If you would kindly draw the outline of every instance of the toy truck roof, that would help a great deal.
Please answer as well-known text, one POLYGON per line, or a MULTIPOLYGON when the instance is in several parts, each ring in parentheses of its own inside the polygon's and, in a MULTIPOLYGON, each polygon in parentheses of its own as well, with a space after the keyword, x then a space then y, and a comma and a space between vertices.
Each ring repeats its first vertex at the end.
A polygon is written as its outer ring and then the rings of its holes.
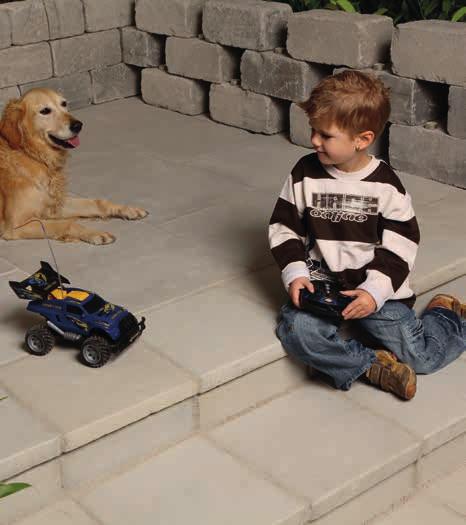
POLYGON ((59 275, 46 261, 41 261, 41 267, 35 272, 27 278, 20 282, 14 281, 9 281, 10 286, 18 297, 22 299, 33 300, 44 300, 52 291, 58 289, 61 283, 70 284, 70 282, 65 276, 59 275))

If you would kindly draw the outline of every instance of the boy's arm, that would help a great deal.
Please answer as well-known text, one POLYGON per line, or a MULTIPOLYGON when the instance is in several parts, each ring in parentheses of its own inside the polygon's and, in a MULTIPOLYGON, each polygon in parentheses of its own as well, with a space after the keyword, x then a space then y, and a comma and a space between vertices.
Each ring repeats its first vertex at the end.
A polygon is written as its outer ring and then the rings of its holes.
POLYGON ((282 280, 287 290, 291 282, 299 277, 310 277, 306 262, 305 244, 306 240, 306 231, 303 220, 304 202, 302 191, 302 184, 294 184, 292 174, 286 180, 276 204, 269 225, 269 242, 272 254, 282 272, 282 280))
POLYGON ((392 296, 406 280, 413 267, 420 239, 419 229, 410 197, 399 182, 398 189, 392 188, 390 197, 382 210, 379 223, 381 231, 381 242, 375 249, 374 259, 367 265, 366 280, 357 287, 370 293, 376 302, 378 311, 382 307, 386 300, 392 296))

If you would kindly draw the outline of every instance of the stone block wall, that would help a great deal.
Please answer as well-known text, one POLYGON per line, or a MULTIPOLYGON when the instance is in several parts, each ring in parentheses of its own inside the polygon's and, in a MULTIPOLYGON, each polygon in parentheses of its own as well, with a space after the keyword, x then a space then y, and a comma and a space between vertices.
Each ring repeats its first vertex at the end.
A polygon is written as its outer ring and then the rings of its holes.
POLYGON ((378 76, 391 90, 392 112, 386 130, 373 146, 372 152, 385 158, 397 169, 466 188, 466 54, 456 52, 466 48, 466 24, 441 21, 412 22, 394 27, 389 17, 322 10, 294 13, 288 4, 259 0, 25 0, 0 6, 0 104, 36 85, 46 85, 63 91, 74 108, 141 93, 146 103, 191 115, 206 113, 217 122, 264 134, 288 132, 292 142, 310 148, 310 130, 306 117, 297 104, 306 99, 319 80, 344 68, 358 69, 378 76))
POLYGON ((62 92, 73 110, 92 104, 140 94, 140 66, 156 66, 161 62, 162 42, 158 39, 137 31, 134 27, 134 0, 25 0, 0 5, 0 112, 8 100, 19 96, 32 87, 49 87, 62 92), (130 46, 133 51, 131 55, 123 57, 122 42, 132 39, 136 43, 130 46), (144 56, 138 62, 138 53, 144 56))
POLYGON ((350 14, 339 11, 317 10, 294 14, 287 4, 257 0, 136 0, 136 26, 138 30, 159 38, 167 37, 165 63, 160 65, 162 73, 143 71, 142 97, 146 102, 189 114, 208 112, 213 120, 255 132, 269 134, 288 131, 292 142, 310 148, 310 130, 306 117, 297 104, 305 99, 320 79, 344 68, 358 69, 378 76, 391 90, 392 113, 387 128, 372 147, 372 152, 389 160, 394 168, 466 188, 466 55, 454 51, 466 48, 466 24, 440 21, 414 22, 393 27, 392 19, 383 16, 350 14))

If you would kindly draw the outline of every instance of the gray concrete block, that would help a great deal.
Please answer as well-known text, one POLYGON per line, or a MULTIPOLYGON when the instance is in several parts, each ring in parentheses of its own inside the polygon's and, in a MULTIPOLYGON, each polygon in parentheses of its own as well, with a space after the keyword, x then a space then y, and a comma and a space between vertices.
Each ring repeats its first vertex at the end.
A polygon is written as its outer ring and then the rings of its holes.
POLYGON ((166 62, 169 72, 175 74, 191 78, 194 78, 216 83, 228 81, 234 78, 239 78, 241 51, 233 48, 228 48, 201 40, 173 37, 169 37, 166 43, 166 62))
POLYGON ((86 31, 91 32, 127 26, 134 24, 134 18, 135 0, 82 0, 84 9, 85 25, 86 31))
POLYGON ((117 29, 90 34, 86 34, 66 39, 57 40, 50 43, 52 51, 54 70, 55 76, 63 76, 75 72, 86 71, 97 68, 116 64, 121 62, 121 53, 120 34, 117 29))
POLYGON ((45 43, 34 44, 23 46, 14 46, 0 51, 0 88, 12 86, 27 82, 45 79, 52 76, 52 62, 49 44, 45 43))
POLYGON ((46 87, 57 91, 62 94, 67 100, 70 110, 72 110, 88 106, 92 103, 92 92, 90 76, 88 72, 82 72, 60 77, 54 77, 46 80, 20 85, 21 96, 30 89, 37 87, 46 87))
POLYGON ((247 50, 243 55, 241 61, 241 84, 244 89, 263 94, 292 101, 299 102, 306 100, 309 96, 312 89, 326 75, 321 66, 311 65, 274 52, 265 52, 261 53, 247 50))
POLYGON ((208 84, 202 81, 189 79, 169 74, 161 70, 153 68, 147 68, 142 71, 141 87, 142 97, 146 103, 190 115, 195 115, 205 113, 208 108, 208 84))
POLYGON ((17 86, 12 86, 14 87, 11 87, 0 89, 0 116, 5 106, 8 102, 10 100, 16 98, 20 96, 20 94, 19 90, 17 86))
POLYGON ((11 46, 11 27, 10 20, 8 12, 5 8, 5 6, 0 6, 0 49, 2 49, 11 46))
POLYGON ((270 50, 284 45, 286 38, 286 29, 287 21, 292 13, 291 6, 276 2, 265 2, 258 0, 211 0, 205 4, 202 23, 203 33, 207 40, 225 45, 261 51, 270 50))
MULTIPOLYGON (((395 123, 413 125, 421 125, 432 120, 437 120, 443 117, 446 111, 446 107, 447 91, 445 86, 440 84, 402 77, 393 74, 387 70, 379 70, 369 68, 358 70, 366 73, 371 74, 379 78, 390 90, 391 111, 389 121, 395 123)), ((348 68, 335 68, 334 73, 335 74, 348 68)))
POLYGON ((295 58, 313 62, 338 65, 345 65, 356 68, 371 66, 378 62, 387 62, 389 58, 389 52, 393 26, 392 18, 375 15, 366 15, 321 9, 292 14, 288 22, 288 30, 287 49, 290 55, 295 58))
POLYGON ((43 0, 47 14, 50 36, 51 39, 55 39, 74 36, 84 33, 84 21, 83 6, 81 0, 43 0))
POLYGON ((165 37, 151 34, 137 29, 133 27, 126 27, 121 30, 122 38, 123 61, 124 63, 141 67, 154 67, 164 63, 164 55, 165 37))
POLYGON ((11 25, 11 40, 14 45, 22 45, 43 41, 49 39, 49 31, 47 17, 44 5, 42 0, 24 0, 5 4, 2 8, 9 14, 11 25))
POLYGON ((423 20, 398 25, 394 31, 391 49, 391 54, 394 73, 403 76, 462 86, 466 86, 466 32, 466 24, 439 20, 423 20))
POLYGON ((310 141, 311 129, 306 113, 296 104, 292 103, 290 107, 290 138, 291 142, 297 145, 313 149, 310 141))
POLYGON ((153 33, 175 36, 188 37, 194 37, 201 33, 202 19, 202 9, 206 0, 138 0, 136 7, 136 28, 153 33))
POLYGON ((133 96, 140 93, 140 69, 122 63, 117 65, 95 70, 90 72, 92 80, 93 90, 93 103, 99 103, 106 102, 111 100, 133 96))
POLYGON ((454 137, 466 139, 466 88, 454 86, 450 86, 448 102, 449 103, 448 120, 447 129, 448 127, 448 133, 454 137))
POLYGON ((428 130, 420 126, 408 126, 393 124, 390 129, 390 143, 389 147, 390 163, 395 169, 464 188, 466 188, 466 140, 452 137, 439 130, 428 130))
POLYGON ((238 87, 225 84, 219 85, 212 84, 210 91, 210 115, 213 120, 258 133, 269 134, 278 133, 288 128, 288 103, 267 96, 246 91, 238 87))

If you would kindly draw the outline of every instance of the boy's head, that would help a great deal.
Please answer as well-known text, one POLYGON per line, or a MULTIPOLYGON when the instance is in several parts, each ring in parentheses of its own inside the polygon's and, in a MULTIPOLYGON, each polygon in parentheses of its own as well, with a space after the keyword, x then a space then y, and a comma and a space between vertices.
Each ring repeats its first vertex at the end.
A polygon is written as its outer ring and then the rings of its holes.
MULTIPOLYGON (((383 130, 390 113, 389 91, 379 79, 371 75, 351 70, 346 70, 335 75, 324 78, 312 91, 309 99, 299 105, 308 115, 310 124, 313 129, 312 142, 318 152, 321 147, 322 139, 337 132, 347 139, 348 144, 343 144, 343 149, 350 144, 356 154, 364 151, 383 130)), ((348 154, 348 151, 342 153, 348 154)))

